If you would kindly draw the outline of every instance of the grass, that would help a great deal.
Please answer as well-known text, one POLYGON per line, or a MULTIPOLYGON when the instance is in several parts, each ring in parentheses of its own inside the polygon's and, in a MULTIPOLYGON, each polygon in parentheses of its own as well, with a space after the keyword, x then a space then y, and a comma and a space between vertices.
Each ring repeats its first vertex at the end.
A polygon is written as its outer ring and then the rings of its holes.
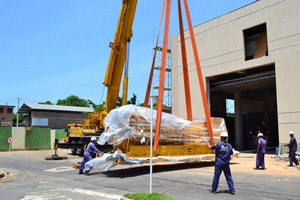
POLYGON ((125 194, 124 197, 135 200, 176 200, 176 199, 159 193, 127 193, 129 194, 125 194))

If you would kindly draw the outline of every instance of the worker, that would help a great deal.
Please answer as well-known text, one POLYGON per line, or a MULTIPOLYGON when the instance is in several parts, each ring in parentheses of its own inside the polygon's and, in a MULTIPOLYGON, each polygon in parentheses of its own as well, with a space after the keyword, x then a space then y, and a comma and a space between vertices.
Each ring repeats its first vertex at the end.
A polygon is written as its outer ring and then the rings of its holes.
POLYGON ((259 130, 257 137, 258 138, 257 142, 257 146, 256 163, 256 167, 253 169, 260 169, 265 170, 265 161, 266 145, 266 141, 263 137, 264 135, 259 130))
POLYGON ((85 163, 93 159, 97 153, 101 153, 100 152, 95 145, 97 140, 97 139, 94 135, 93 137, 92 135, 91 140, 84 152, 84 156, 79 168, 79 174, 83 174, 84 173, 85 175, 89 175, 89 173, 92 168, 92 167, 85 168, 85 163), (84 168, 85 170, 83 173, 84 168))
POLYGON ((235 190, 233 180, 231 174, 229 163, 230 160, 233 153, 232 145, 227 142, 228 137, 228 133, 226 132, 221 132, 220 137, 221 138, 221 142, 211 146, 208 142, 207 144, 210 149, 215 150, 215 168, 214 175, 211 192, 215 194, 217 190, 219 182, 219 179, 222 172, 223 171, 229 188, 230 194, 234 195, 235 194, 235 190))
POLYGON ((297 167, 299 164, 298 160, 296 159, 297 143, 295 136, 294 138, 294 133, 295 132, 291 131, 289 133, 290 138, 290 142, 287 144, 283 146, 288 146, 289 148, 289 160, 290 164, 287 166, 292 167, 294 162, 297 167))

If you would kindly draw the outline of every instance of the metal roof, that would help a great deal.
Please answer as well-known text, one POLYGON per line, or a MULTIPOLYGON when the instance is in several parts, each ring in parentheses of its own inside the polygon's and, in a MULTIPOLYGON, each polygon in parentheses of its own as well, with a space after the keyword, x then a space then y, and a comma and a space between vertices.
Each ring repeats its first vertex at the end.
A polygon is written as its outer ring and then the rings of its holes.
POLYGON ((24 103, 19 110, 18 113, 27 113, 31 111, 32 110, 46 110, 59 111, 76 112, 93 112, 93 109, 88 107, 84 107, 68 106, 52 105, 44 104, 40 104, 24 103))
POLYGON ((4 105, 0 105, 0 107, 5 107, 14 108, 16 106, 4 105))

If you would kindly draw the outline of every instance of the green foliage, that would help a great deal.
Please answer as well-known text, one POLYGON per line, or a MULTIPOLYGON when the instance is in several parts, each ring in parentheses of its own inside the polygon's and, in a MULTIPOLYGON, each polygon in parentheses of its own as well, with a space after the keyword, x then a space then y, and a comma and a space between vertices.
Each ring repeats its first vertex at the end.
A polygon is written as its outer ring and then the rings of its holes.
POLYGON ((127 100, 127 104, 129 104, 136 105, 137 97, 133 92, 133 98, 132 96, 128 102, 127 100))
MULTIPOLYGON (((137 97, 133 92, 133 96, 127 101, 127 105, 128 104, 136 105, 137 97)), ((116 108, 117 107, 121 107, 122 105, 122 97, 118 97, 117 104, 116 108)))
POLYGON ((226 117, 230 117, 234 118, 235 117, 235 113, 228 113, 227 112, 226 117))
POLYGON ((116 108, 117 107, 121 107, 122 105, 122 97, 118 97, 117 102, 116 108))
POLYGON ((59 100, 61 99, 59 99, 56 104, 57 105, 71 106, 86 107, 90 107, 88 101, 84 99, 78 98, 80 97, 73 95, 68 96, 66 99, 59 100))
POLYGON ((40 102, 37 104, 44 104, 51 105, 55 105, 49 101, 45 101, 47 102, 40 102))
POLYGON ((163 194, 157 193, 127 193, 129 194, 125 194, 124 197, 136 200, 177 200, 174 198, 170 197, 163 194))
POLYGON ((104 102, 101 104, 96 104, 90 100, 88 100, 88 104, 93 108, 95 112, 99 112, 104 110, 104 106, 105 102, 104 102))
MULTIPOLYGON (((23 120, 22 121, 23 117, 22 113, 18 113, 18 123, 21 123, 23 120)), ((13 113, 13 124, 16 124, 17 122, 17 114, 15 113, 13 113)))
MULTIPOLYGON (((171 108, 167 106, 168 105, 163 104, 163 108, 168 109, 166 108, 171 108)), ((159 104, 155 103, 153 104, 153 108, 157 108, 157 105, 159 104)), ((140 106, 144 106, 143 102, 141 105, 140 103, 140 106)), ((152 105, 148 105, 149 109, 151 106, 152 105)))
MULTIPOLYGON (((104 106, 105 102, 104 102, 101 104, 95 104, 93 101, 89 100, 82 99, 75 95, 71 95, 64 99, 59 99, 56 104, 57 105, 71 106, 86 107, 92 107, 95 112, 99 112, 104 110, 104 106)), ((137 97, 134 93, 133 95, 127 102, 127 104, 131 104, 136 105, 137 97)), ((122 106, 122 98, 120 97, 118 97, 116 108, 122 106)), ((45 104, 54 105, 49 101, 45 101, 47 102, 41 102, 38 104, 45 104)))

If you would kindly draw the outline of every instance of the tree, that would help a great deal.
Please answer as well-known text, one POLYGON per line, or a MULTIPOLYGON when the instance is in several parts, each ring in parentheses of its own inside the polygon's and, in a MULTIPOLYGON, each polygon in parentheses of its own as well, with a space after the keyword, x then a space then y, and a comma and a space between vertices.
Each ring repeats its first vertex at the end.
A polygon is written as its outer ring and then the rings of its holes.
POLYGON ((69 96, 65 99, 59 99, 56 104, 57 105, 73 106, 84 107, 90 107, 90 106, 87 100, 79 98, 79 97, 75 95, 71 95, 69 96))
POLYGON ((18 116, 18 123, 24 122, 23 121, 23 114, 21 113, 13 113, 13 124, 16 124, 17 122, 17 114, 18 116))
POLYGON ((37 104, 44 104, 51 105, 55 105, 49 101, 45 101, 47 102, 40 102, 37 104))
POLYGON ((90 100, 88 100, 88 104, 93 108, 95 112, 99 112, 104 110, 104 106, 105 102, 104 102, 101 104, 96 104, 90 100))
POLYGON ((129 101, 128 100, 127 104, 131 104, 136 105, 137 97, 133 92, 133 97, 131 97, 129 101))
MULTIPOLYGON (((133 92, 133 96, 127 101, 127 105, 128 104, 136 105, 137 97, 133 92)), ((118 97, 117 104, 116 108, 117 107, 123 106, 122 105, 122 97, 118 97)))

